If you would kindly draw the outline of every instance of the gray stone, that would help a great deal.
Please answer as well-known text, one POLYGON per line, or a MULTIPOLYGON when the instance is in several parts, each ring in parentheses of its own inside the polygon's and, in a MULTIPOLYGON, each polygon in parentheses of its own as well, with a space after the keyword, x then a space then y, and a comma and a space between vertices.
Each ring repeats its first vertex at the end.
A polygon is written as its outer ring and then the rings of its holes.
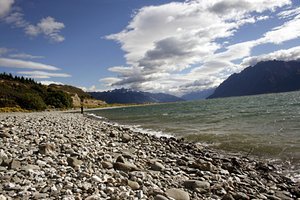
POLYGON ((186 181, 183 184, 183 186, 187 188, 188 189, 194 190, 198 188, 206 190, 209 190, 210 188, 210 183, 206 181, 190 180, 186 181))
POLYGON ((21 162, 17 160, 13 159, 9 164, 8 168, 11 169, 15 170, 19 170, 21 167, 21 162))
POLYGON ((189 194, 186 192, 180 189, 176 188, 170 188, 172 189, 168 189, 166 192, 166 194, 167 196, 172 198, 176 200, 190 200, 189 194))
POLYGON ((117 162, 113 164, 114 169, 123 171, 127 172, 134 171, 139 171, 139 169, 134 165, 130 163, 123 163, 117 162))
POLYGON ((133 190, 137 190, 141 188, 140 187, 139 183, 138 183, 135 181, 128 180, 128 186, 130 186, 133 190))
POLYGON ((103 168, 108 169, 109 169, 113 168, 113 164, 111 162, 107 161, 102 161, 101 163, 103 168))
POLYGON ((170 199, 162 195, 159 194, 155 196, 154 199, 155 200, 168 200, 170 199))
POLYGON ((67 160, 68 165, 69 165, 74 168, 78 168, 82 165, 83 161, 76 159, 78 158, 72 157, 68 157, 67 160))
POLYGON ((118 162, 125 163, 126 161, 123 156, 122 157, 121 155, 117 157, 116 162, 118 162))
POLYGON ((151 163, 150 166, 152 170, 157 171, 163 171, 165 168, 162 164, 156 161, 156 162, 151 163))
POLYGON ((121 140, 122 138, 122 142, 127 143, 130 141, 131 141, 131 136, 125 133, 123 134, 121 140))
POLYGON ((54 153, 55 149, 55 145, 53 144, 41 144, 39 147, 39 153, 49 155, 47 154, 51 154, 54 153))

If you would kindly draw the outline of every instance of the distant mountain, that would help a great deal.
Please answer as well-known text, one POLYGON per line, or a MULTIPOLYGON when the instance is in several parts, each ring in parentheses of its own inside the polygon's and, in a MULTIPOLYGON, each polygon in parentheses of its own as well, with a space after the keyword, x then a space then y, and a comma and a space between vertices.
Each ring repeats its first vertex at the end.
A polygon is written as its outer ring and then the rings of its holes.
POLYGON ((172 95, 161 93, 154 93, 135 91, 126 89, 122 88, 123 89, 116 89, 111 91, 99 92, 90 92, 89 94, 96 99, 106 101, 104 102, 111 103, 119 103, 126 104, 135 103, 139 104, 146 103, 154 103, 171 102, 184 101, 184 100, 178 97, 172 95))
POLYGON ((241 72, 237 74, 236 73, 232 75, 217 87, 215 91, 209 98, 215 98, 237 96, 252 95, 268 93, 273 93, 293 91, 300 89, 300 61, 278 61, 274 60, 272 61, 266 61, 257 63, 255 66, 251 66, 246 68, 241 72))
POLYGON ((198 100, 205 99, 214 93, 215 89, 216 88, 210 88, 212 89, 201 90, 203 91, 193 92, 189 93, 182 96, 181 97, 182 99, 191 101, 194 100, 198 100))

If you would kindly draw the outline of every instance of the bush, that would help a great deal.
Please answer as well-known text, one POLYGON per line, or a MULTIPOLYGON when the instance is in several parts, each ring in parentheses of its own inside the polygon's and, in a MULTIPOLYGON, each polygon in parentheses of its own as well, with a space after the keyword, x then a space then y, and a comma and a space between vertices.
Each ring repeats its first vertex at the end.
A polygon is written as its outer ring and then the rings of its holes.
POLYGON ((44 110, 46 107, 46 105, 42 98, 42 97, 37 94, 31 93, 26 93, 20 96, 19 97, 17 101, 18 101, 18 103, 21 107, 22 108, 30 110, 44 110))
POLYGON ((4 98, 0 98, 0 107, 13 107, 17 106, 17 103, 12 99, 4 98))
POLYGON ((68 108, 72 107, 72 98, 67 94, 61 91, 49 91, 45 100, 46 104, 49 105, 54 106, 56 108, 68 108))

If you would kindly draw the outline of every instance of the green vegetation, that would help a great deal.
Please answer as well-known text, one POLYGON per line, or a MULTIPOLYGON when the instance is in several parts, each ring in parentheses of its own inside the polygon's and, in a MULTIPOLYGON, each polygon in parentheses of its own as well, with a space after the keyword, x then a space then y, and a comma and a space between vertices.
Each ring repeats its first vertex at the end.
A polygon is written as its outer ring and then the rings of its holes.
POLYGON ((85 92, 81 89, 77 88, 73 86, 68 85, 64 85, 50 84, 48 87, 52 89, 57 91, 57 90, 65 92, 73 95, 76 94, 80 97, 78 98, 84 99, 88 99, 92 98, 91 95, 85 92))
POLYGON ((0 108, 8 108, 6 107, 15 108, 19 108, 15 110, 23 109, 30 110, 38 110, 36 111, 44 110, 47 108, 51 108, 64 109, 72 107, 72 99, 69 93, 57 89, 53 89, 36 82, 32 79, 28 78, 13 76, 12 74, 2 73, 0 75, 0 108))

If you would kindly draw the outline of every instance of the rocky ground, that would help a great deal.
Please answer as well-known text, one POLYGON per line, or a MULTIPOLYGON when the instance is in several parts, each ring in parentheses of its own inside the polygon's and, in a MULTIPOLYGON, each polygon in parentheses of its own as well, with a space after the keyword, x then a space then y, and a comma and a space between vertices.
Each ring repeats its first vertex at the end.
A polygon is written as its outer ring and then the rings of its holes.
POLYGON ((205 148, 199 145, 172 138, 161 138, 133 132, 128 129, 112 125, 80 114, 52 112, 50 113, 0 114, 0 200, 11 199, 113 199, 149 199, 162 200, 173 199, 177 200, 200 199, 222 199, 226 200, 237 199, 300 199, 299 183, 281 175, 277 166, 251 159, 230 155, 226 155, 205 148))

